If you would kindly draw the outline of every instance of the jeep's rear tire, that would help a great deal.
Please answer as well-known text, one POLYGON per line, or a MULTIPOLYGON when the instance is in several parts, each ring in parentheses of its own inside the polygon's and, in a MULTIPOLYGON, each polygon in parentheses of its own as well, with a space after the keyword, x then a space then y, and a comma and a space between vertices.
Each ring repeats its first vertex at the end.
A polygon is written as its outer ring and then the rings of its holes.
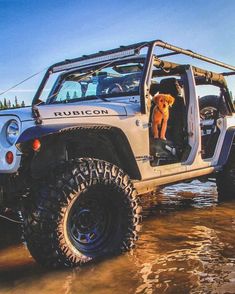
POLYGON ((219 100, 219 96, 215 95, 207 95, 205 96, 204 96, 199 99, 199 103, 200 115, 201 119, 204 120, 214 119, 215 116, 218 108, 219 100))
POLYGON ((222 201, 235 200, 235 150, 233 147, 230 153, 230 155, 226 164, 221 172, 219 172, 216 178, 217 187, 218 195, 218 201, 222 201))
POLYGON ((108 255, 120 253, 133 248, 134 244, 137 239, 137 234, 139 227, 141 209, 139 203, 136 192, 129 178, 121 169, 114 165, 105 161, 94 159, 76 159, 62 164, 50 174, 46 181, 40 181, 41 187, 33 193, 34 205, 29 212, 24 224, 24 237, 30 252, 37 262, 48 267, 73 267, 108 255))
POLYGON ((218 110, 219 111, 218 115, 222 114, 222 115, 227 113, 227 108, 220 96, 214 95, 208 95, 201 97, 199 100, 200 117, 202 120, 206 120, 215 119, 217 115, 218 110))

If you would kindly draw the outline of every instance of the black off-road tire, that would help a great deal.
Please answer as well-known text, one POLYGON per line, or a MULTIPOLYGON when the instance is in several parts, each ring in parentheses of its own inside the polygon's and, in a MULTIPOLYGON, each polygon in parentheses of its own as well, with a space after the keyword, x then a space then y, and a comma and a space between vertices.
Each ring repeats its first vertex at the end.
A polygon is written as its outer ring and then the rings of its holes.
POLYGON ((226 106, 225 105, 223 101, 220 101, 220 97, 216 95, 207 95, 200 98, 199 101, 200 116, 202 120, 206 120, 213 119, 216 117, 218 109, 219 107, 219 115, 222 114, 226 114, 227 112, 226 106))
POLYGON ((75 159, 62 164, 51 172, 45 181, 39 181, 39 188, 33 193, 34 205, 27 214, 24 225, 24 236, 28 249, 37 262, 46 267, 72 267, 113 254, 118 254, 124 251, 130 250, 134 246, 140 226, 141 215, 141 209, 136 192, 129 178, 121 169, 114 165, 105 161, 94 159, 75 159))
POLYGON ((201 119, 212 119, 214 118, 217 111, 218 106, 219 102, 219 96, 215 95, 208 95, 201 97, 199 100, 199 106, 201 119))
POLYGON ((235 200, 235 148, 232 148, 230 155, 227 162, 222 171, 218 173, 216 180, 217 185, 218 197, 218 201, 222 201, 235 200))

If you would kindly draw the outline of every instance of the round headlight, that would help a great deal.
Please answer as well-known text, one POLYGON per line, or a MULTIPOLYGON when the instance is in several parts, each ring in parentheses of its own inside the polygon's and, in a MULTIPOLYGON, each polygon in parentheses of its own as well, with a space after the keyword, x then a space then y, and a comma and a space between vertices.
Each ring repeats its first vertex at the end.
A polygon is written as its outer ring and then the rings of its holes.
POLYGON ((8 124, 6 130, 6 138, 9 144, 13 145, 16 141, 18 137, 19 133, 19 125, 17 121, 15 120, 11 120, 8 124))

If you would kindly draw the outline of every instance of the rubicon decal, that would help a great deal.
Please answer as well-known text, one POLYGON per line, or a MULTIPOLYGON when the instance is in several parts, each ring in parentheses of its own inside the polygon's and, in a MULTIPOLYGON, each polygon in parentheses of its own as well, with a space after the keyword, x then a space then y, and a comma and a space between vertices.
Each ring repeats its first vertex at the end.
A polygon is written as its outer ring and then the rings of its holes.
POLYGON ((79 111, 77 110, 71 111, 55 112, 54 111, 54 115, 57 117, 72 116, 90 116, 105 115, 109 115, 109 111, 107 110, 101 109, 95 109, 91 110, 87 109, 89 110, 83 110, 79 111))

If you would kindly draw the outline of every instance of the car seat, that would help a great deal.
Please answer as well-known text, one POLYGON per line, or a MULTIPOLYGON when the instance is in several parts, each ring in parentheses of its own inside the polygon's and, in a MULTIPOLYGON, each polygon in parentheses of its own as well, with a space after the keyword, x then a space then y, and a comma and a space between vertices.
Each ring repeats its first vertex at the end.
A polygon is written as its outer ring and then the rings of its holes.
POLYGON ((182 89, 178 82, 176 78, 167 78, 161 80, 160 83, 159 92, 163 94, 168 94, 172 95, 175 99, 175 101, 171 109, 170 108, 170 113, 168 122, 167 133, 166 137, 170 139, 173 143, 176 149, 177 155, 179 159, 181 159, 187 138, 186 132, 187 126, 186 105, 183 97, 181 93, 182 89))

